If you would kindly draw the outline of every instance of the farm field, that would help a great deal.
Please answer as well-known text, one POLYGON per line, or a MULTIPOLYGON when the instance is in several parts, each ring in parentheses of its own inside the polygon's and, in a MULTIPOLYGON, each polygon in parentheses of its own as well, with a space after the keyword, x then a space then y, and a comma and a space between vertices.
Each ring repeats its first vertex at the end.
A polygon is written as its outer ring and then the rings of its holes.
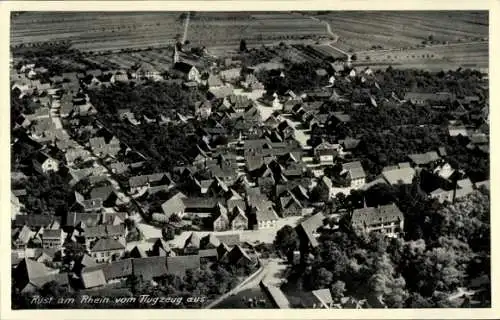
POLYGON ((358 65, 358 67, 369 66, 373 70, 386 70, 390 66, 396 69, 416 69, 425 70, 429 72, 452 71, 456 70, 460 67, 465 68, 473 68, 473 69, 483 73, 489 73, 489 69, 485 67, 477 67, 472 65, 462 64, 464 65, 459 65, 455 63, 439 63, 431 61, 423 61, 419 63, 408 63, 386 64, 375 64, 377 65, 368 64, 358 65))
POLYGON ((316 15, 318 19, 326 21, 330 24, 332 32, 341 36, 335 46, 347 51, 351 50, 355 52, 367 50, 375 46, 380 46, 385 49, 412 47, 420 44, 431 36, 435 42, 455 42, 460 41, 464 42, 481 40, 488 37, 488 12, 460 12, 456 11, 440 12, 405 12, 389 11, 371 12, 340 11, 331 13, 316 15))
POLYGON ((443 45, 414 49, 394 50, 372 51, 358 52, 358 60, 356 64, 360 65, 392 65, 400 67, 409 66, 409 67, 422 66, 425 68, 441 65, 445 65, 453 69, 460 67, 465 68, 488 68, 489 57, 488 52, 488 42, 476 42, 478 43, 457 44, 443 45))
MULTIPOLYGON (((488 68, 488 17, 486 12, 386 12, 364 12, 344 11, 319 14, 312 12, 293 13, 285 12, 191 12, 186 37, 193 46, 206 46, 210 54, 226 56, 238 50, 240 39, 246 39, 248 49, 270 44, 276 46, 281 42, 288 43, 288 50, 275 50, 276 55, 297 63, 308 61, 321 61, 328 57, 343 58, 342 50, 356 53, 358 65, 430 66, 445 64, 450 66, 488 68), (333 34, 328 34, 325 22, 329 24, 333 34), (433 44, 422 45, 429 39, 433 40, 433 44), (338 42, 333 41, 335 35, 339 35, 338 42)), ((162 70, 171 65, 171 46, 183 32, 186 13, 180 12, 89 12, 84 15, 71 12, 27 12, 12 18, 11 24, 11 46, 48 41, 70 41, 72 48, 93 54, 85 58, 90 64, 112 68, 127 68, 145 61, 162 70), (123 49, 144 50, 140 52, 123 52, 123 49)))
POLYGON ((335 58, 341 58, 346 56, 328 45, 316 45, 312 47, 314 48, 313 49, 319 53, 325 56, 331 56, 335 58))
POLYGON ((179 21, 179 12, 90 12, 85 14, 68 12, 28 12, 11 19, 11 45, 15 45, 48 41, 55 41, 70 40, 74 48, 84 51, 115 50, 127 48, 145 48, 169 44, 173 43, 176 35, 182 32, 182 21, 179 21))
MULTIPOLYGON (((11 19, 11 46, 41 42, 70 40, 73 48, 83 51, 90 51, 99 52, 111 50, 118 51, 126 48, 130 49, 167 46, 174 43, 177 35, 182 34, 184 30, 182 12, 89 12, 84 15, 70 12, 26 12, 11 19)), ((191 14, 187 38, 194 46, 212 46, 237 45, 241 39, 246 39, 249 45, 284 40, 326 37, 325 27, 321 22, 313 20, 300 14, 284 13, 254 13, 244 12, 226 13, 196 12, 191 14)))
POLYGON ((188 39, 194 46, 205 46, 209 48, 227 45, 238 45, 241 39, 245 39, 249 46, 274 43, 283 40, 291 40, 327 37, 325 26, 321 23, 299 14, 274 12, 276 13, 258 13, 244 12, 226 13, 196 12, 191 18, 188 33, 188 39))

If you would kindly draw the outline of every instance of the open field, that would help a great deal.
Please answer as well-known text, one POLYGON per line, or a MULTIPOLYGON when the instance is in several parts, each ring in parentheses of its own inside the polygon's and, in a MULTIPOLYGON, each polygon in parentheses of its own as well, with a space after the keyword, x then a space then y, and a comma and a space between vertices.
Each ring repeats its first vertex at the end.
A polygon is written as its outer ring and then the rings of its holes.
MULTIPOLYGON (((73 48, 83 51, 102 51, 166 46, 175 42, 176 35, 183 34, 184 22, 181 18, 182 12, 90 12, 85 14, 68 12, 26 12, 11 19, 11 46, 17 46, 42 42, 70 40, 73 48)), ((192 44, 197 46, 238 45, 241 39, 246 39, 249 44, 258 43, 267 43, 283 40, 326 37, 325 26, 320 22, 298 14, 286 13, 223 13, 197 12, 192 14, 188 27, 187 38, 192 44)))
POLYGON ((117 50, 125 48, 138 48, 170 44, 174 41, 175 35, 182 32, 182 21, 178 20, 179 12, 90 12, 86 14, 69 12, 28 12, 11 19, 11 45, 15 45, 48 41, 55 41, 70 40, 75 48, 84 51, 109 50, 117 50))
POLYGON ((422 48, 402 50, 385 50, 358 52, 358 60, 357 65, 369 65, 371 66, 382 65, 386 66, 390 64, 402 68, 410 68, 421 67, 425 69, 432 69, 446 66, 450 69, 455 69, 459 67, 466 68, 488 68, 488 60, 489 58, 487 42, 470 43, 443 45, 422 48))
MULTIPOLYGON (((345 50, 356 53, 357 65, 384 66, 390 65, 412 68, 422 66, 428 69, 441 64, 454 69, 460 67, 488 68, 488 44, 485 40, 488 36, 488 17, 486 12, 364 12, 344 11, 319 14, 311 12, 298 13, 280 12, 192 12, 187 27, 187 38, 193 46, 206 46, 211 54, 227 56, 229 52, 238 50, 240 39, 245 39, 249 48, 265 45, 277 45, 282 41, 292 46, 286 49, 274 53, 293 62, 320 61, 330 57, 338 58, 345 56, 345 50)), ((172 62, 170 49, 165 49, 175 42, 176 37, 184 32, 184 12, 92 12, 84 14, 69 12, 27 12, 12 18, 11 33, 11 44, 15 46, 47 41, 70 41, 72 47, 82 51, 94 51, 95 56, 85 58, 93 64, 113 68, 128 68, 146 60, 160 70, 168 68, 172 62), (157 49, 146 51, 129 53, 119 52, 123 49, 145 50, 149 48, 157 49), (107 51, 116 51, 112 54, 97 55, 107 51)))
POLYGON ((197 12, 191 19, 188 34, 188 38, 194 45, 204 45, 208 47, 216 45, 228 45, 232 44, 237 45, 242 38, 250 45, 258 43, 269 43, 275 41, 323 37, 327 36, 325 26, 321 23, 299 14, 288 13, 284 12, 266 13, 254 13, 250 12, 242 13, 229 13, 229 15, 218 13, 197 12))
POLYGON ((367 50, 375 46, 380 46, 385 49, 411 47, 421 44, 431 36, 433 40, 439 42, 476 41, 488 37, 488 12, 478 12, 439 11, 433 12, 406 12, 388 11, 372 12, 350 11, 340 11, 318 15, 317 18, 329 23, 333 33, 338 34, 340 37, 336 46, 344 50, 360 51, 367 50))

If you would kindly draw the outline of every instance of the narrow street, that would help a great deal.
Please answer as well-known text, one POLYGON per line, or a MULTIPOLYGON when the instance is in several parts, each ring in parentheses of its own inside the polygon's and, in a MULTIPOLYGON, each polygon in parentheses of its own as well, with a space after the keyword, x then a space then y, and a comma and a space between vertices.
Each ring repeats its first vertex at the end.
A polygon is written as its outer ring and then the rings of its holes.
MULTIPOLYGON (((94 154, 90 147, 85 146, 72 139, 71 136, 67 130, 62 124, 60 116, 60 105, 59 101, 55 100, 51 106, 50 115, 53 122, 56 128, 61 129, 68 136, 70 140, 76 143, 80 147, 90 152, 95 164, 104 172, 108 180, 113 187, 121 203, 128 203, 132 201, 137 205, 138 205, 135 200, 128 196, 127 192, 122 189, 120 185, 113 176, 111 171, 109 169, 98 156, 94 154)), ((140 222, 141 218, 135 222, 140 222)), ((72 169, 77 169, 73 168, 69 167, 72 169)))
MULTIPOLYGON (((183 247, 186 240, 191 234, 192 232, 196 233, 200 238, 210 233, 216 236, 221 235, 239 234, 241 242, 257 243, 256 242, 271 244, 274 241, 277 231, 286 225, 289 225, 295 227, 302 218, 301 216, 292 216, 279 219, 275 227, 256 230, 244 230, 234 231, 232 230, 216 232, 212 231, 183 231, 180 235, 176 235, 174 239, 169 241, 169 245, 173 247, 183 247)), ((156 231, 157 228, 149 225, 143 226, 138 226, 145 229, 147 233, 153 237, 160 235, 161 237, 161 230, 156 231)))
POLYGON ((208 305, 206 308, 210 309, 215 307, 229 297, 233 296, 245 290, 253 288, 258 287, 261 281, 263 281, 267 284, 280 287, 282 280, 281 275, 282 271, 286 269, 286 266, 281 259, 267 259, 261 261, 262 266, 258 271, 251 275, 245 280, 237 286, 227 293, 223 295, 208 305))

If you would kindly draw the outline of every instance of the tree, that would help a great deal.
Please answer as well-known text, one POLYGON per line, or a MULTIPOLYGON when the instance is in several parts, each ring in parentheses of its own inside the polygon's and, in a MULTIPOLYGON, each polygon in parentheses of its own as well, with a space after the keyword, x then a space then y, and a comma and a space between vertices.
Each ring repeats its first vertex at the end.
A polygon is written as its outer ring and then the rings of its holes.
POLYGON ((181 222, 181 218, 176 214, 175 213, 170 216, 169 221, 173 223, 177 223, 181 222))
POLYGON ((127 230, 131 230, 135 228, 136 227, 135 220, 128 218, 126 218, 124 222, 125 226, 127 230))
POLYGON ((126 280, 126 286, 130 289, 133 294, 136 294, 140 289, 140 281, 138 277, 136 275, 132 274, 133 275, 128 276, 126 280))
POLYGON ((323 267, 314 272, 313 271, 312 280, 312 288, 318 289, 329 288, 332 282, 333 278, 333 274, 325 268, 323 267))
POLYGON ((129 229, 129 231, 126 236, 126 240, 127 242, 140 241, 142 237, 141 234, 141 233, 137 227, 133 227, 132 229, 129 229))
POLYGON ((338 280, 334 282, 330 289, 331 291, 332 297, 334 302, 340 301, 344 296, 344 294, 346 290, 346 285, 343 281, 339 280, 338 280))
POLYGON ((195 216, 192 220, 192 225, 195 226, 203 227, 204 223, 204 221, 201 217, 197 216, 195 216))
POLYGON ((92 186, 90 182, 89 178, 85 178, 81 180, 75 185, 75 191, 79 192, 81 194, 86 194, 91 191, 92 186))
POLYGON ((438 211, 439 219, 440 223, 438 227, 440 235, 444 236, 453 237, 459 240, 468 243, 474 250, 489 252, 490 235, 489 228, 490 203, 489 194, 476 191, 465 198, 460 200, 453 204, 450 204, 438 211))
POLYGON ((368 239, 368 243, 366 245, 368 250, 372 252, 380 254, 384 254, 386 251, 388 246, 388 242, 384 234, 376 232, 373 232, 368 235, 367 241, 368 239))
POLYGON ((40 175, 31 175, 26 183, 27 198, 24 203, 27 214, 59 214, 61 215, 69 210, 69 206, 73 201, 74 196, 69 187, 65 182, 61 174, 48 175, 50 176, 40 175))
POLYGON ((311 193, 310 197, 312 201, 324 202, 328 202, 330 197, 330 193, 328 188, 323 184, 318 184, 311 192, 311 193))
POLYGON ((199 142, 199 136, 189 133, 194 133, 196 124, 192 122, 184 123, 178 123, 170 122, 164 126, 156 122, 150 123, 143 122, 137 127, 126 121, 121 121, 117 113, 117 105, 126 108, 130 108, 134 114, 141 114, 155 120, 161 116, 173 118, 180 114, 187 116, 193 114, 193 105, 195 101, 203 100, 204 95, 203 91, 197 89, 189 90, 178 84, 152 81, 137 85, 125 84, 115 85, 108 88, 102 88, 88 91, 89 97, 92 104, 98 109, 100 118, 104 125, 113 128, 114 133, 120 141, 126 141, 128 146, 149 158, 149 162, 155 170, 172 170, 174 166, 192 162, 196 155, 194 146, 199 142))
POLYGON ((277 231, 275 240, 274 241, 274 246, 283 254, 290 258, 293 251, 298 249, 299 243, 299 238, 297 233, 295 229, 289 225, 286 225, 277 231))
POLYGON ((248 51, 246 41, 247 40, 241 39, 240 43, 240 47, 239 47, 240 52, 246 52, 248 51))
POLYGON ((329 167, 325 168, 325 175, 332 177, 339 176, 341 173, 343 169, 342 164, 341 164, 337 162, 334 166, 329 167))
POLYGON ((409 308, 430 308, 434 307, 432 300, 429 298, 422 297, 419 293, 414 292, 410 294, 410 295, 406 302, 406 307, 409 308))
POLYGON ((320 254, 316 255, 314 263, 319 266, 327 266, 329 271, 332 272, 333 277, 337 279, 341 278, 345 275, 347 268, 347 263, 348 263, 346 254, 339 247, 340 244, 329 240, 325 240, 318 249, 319 253, 320 254))
POLYGON ((463 284, 466 276, 467 266, 470 262, 473 254, 467 244, 455 239, 442 237, 436 242, 436 247, 426 250, 421 246, 415 246, 416 243, 408 245, 403 254, 404 257, 401 265, 403 273, 408 282, 408 288, 413 291, 418 293, 425 297, 430 297, 435 291, 448 292, 450 293, 463 284))
POLYGON ((173 240, 175 237, 175 228, 172 226, 168 225, 167 227, 162 228, 162 238, 166 241, 173 240))
POLYGON ((86 251, 85 244, 78 242, 69 241, 64 244, 64 250, 65 254, 63 258, 63 269, 67 271, 71 271, 74 262, 79 260, 82 258, 86 251))
POLYGON ((338 206, 343 207, 345 207, 346 203, 346 197, 344 193, 340 192, 336 194, 335 199, 338 204, 338 206))
POLYGON ((387 204, 396 202, 397 198, 396 197, 394 188, 390 185, 383 183, 375 185, 367 190, 364 194, 368 206, 386 205, 387 204))
POLYGON ((372 292, 378 297, 382 297, 388 306, 394 308, 403 306, 408 294, 405 288, 406 283, 403 277, 395 275, 394 267, 387 254, 384 254, 376 258, 375 267, 376 272, 369 278, 369 286, 372 292))
POLYGON ((57 298, 62 297, 68 292, 66 288, 61 287, 59 283, 56 281, 51 281, 46 283, 40 288, 40 292, 41 296, 46 297, 52 297, 57 298))

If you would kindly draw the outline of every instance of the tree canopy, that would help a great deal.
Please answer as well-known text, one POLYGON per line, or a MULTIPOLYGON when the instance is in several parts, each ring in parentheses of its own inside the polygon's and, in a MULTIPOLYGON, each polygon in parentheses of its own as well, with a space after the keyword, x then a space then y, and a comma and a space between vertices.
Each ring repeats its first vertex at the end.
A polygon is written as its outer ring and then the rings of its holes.
MULTIPOLYGON (((382 301, 389 307, 397 308, 406 307, 426 307, 461 306, 446 299, 460 287, 466 287, 472 279, 489 274, 488 263, 490 254, 489 217, 489 196, 487 192, 477 191, 457 203, 438 206, 425 198, 419 198, 417 184, 402 187, 382 186, 362 194, 372 206, 389 202, 396 202, 406 216, 406 240, 401 238, 387 238, 382 234, 357 232, 341 224, 339 229, 320 229, 319 246, 313 250, 314 257, 307 268, 300 266, 292 266, 288 281, 299 281, 304 291, 329 288, 337 299, 343 295, 359 298, 368 297, 382 301)), ((285 244, 282 228, 277 236, 276 241, 285 244)), ((486 291, 484 301, 489 301, 486 291)), ((351 194, 345 201, 350 202, 351 194)))

